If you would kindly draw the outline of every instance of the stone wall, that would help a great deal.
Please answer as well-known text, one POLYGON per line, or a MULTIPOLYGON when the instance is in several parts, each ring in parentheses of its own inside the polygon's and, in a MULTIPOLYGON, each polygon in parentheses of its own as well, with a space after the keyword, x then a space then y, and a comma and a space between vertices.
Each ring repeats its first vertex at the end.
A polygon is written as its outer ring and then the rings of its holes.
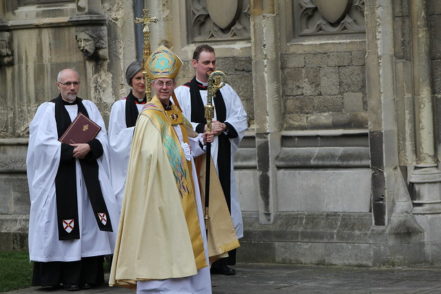
POLYGON ((365 50, 333 52, 329 45, 325 53, 310 53, 282 54, 283 90, 285 105, 285 130, 314 129, 331 129, 335 128, 352 129, 367 128, 367 105, 365 91, 365 73, 364 62, 365 50))
POLYGON ((0 250, 19 250, 27 247, 27 238, 29 206, 28 185, 27 186, 25 155, 27 148, 27 139, 0 139, 0 201, 2 204, 0 207, 0 250))

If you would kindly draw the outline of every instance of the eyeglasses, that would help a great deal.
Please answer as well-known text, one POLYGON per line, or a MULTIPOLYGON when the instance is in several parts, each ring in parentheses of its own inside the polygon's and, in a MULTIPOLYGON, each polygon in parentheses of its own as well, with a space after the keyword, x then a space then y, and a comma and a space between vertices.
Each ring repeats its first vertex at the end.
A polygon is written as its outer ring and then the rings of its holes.
POLYGON ((61 82, 57 82, 60 84, 64 86, 72 86, 70 85, 78 86, 80 83, 76 81, 72 82, 68 81, 70 82, 64 82, 66 83, 61 82))
POLYGON ((166 81, 168 82, 160 81, 161 80, 157 81, 157 85, 162 88, 162 87, 166 86, 168 88, 173 86, 173 82, 171 81, 166 81))

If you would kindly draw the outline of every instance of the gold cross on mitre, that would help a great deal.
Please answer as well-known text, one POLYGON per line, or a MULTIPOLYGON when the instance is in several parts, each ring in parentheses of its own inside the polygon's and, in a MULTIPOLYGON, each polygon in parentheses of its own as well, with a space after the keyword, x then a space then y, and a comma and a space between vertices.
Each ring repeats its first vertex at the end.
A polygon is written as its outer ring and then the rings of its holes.
POLYGON ((150 17, 148 13, 148 9, 143 9, 143 17, 141 18, 135 18, 135 23, 139 24, 140 23, 144 24, 143 32, 149 32, 149 24, 158 22, 158 18, 156 17, 150 17))

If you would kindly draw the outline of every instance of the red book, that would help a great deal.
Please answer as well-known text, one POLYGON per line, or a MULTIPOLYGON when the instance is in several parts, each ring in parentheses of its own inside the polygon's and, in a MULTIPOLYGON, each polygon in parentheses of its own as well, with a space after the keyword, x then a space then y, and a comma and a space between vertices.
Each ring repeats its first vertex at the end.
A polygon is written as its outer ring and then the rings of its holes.
POLYGON ((60 138, 59 141, 66 144, 85 143, 90 141, 95 138, 101 129, 101 127, 80 112, 78 115, 68 128, 60 138))

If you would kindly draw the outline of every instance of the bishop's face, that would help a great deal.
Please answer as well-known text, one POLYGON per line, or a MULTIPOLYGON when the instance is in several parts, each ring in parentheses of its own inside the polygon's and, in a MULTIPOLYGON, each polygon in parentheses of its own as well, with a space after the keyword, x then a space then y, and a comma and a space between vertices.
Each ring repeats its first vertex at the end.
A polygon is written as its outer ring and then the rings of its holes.
POLYGON ((202 51, 199 56, 199 59, 195 60, 194 58, 192 61, 192 65, 195 70, 196 77, 199 81, 203 82, 207 82, 209 76, 212 72, 216 70, 216 58, 214 52, 202 51))
POLYGON ((174 89, 175 84, 173 79, 165 78, 159 78, 154 80, 153 80, 152 84, 155 95, 156 95, 163 105, 168 105, 170 97, 171 97, 174 89))

